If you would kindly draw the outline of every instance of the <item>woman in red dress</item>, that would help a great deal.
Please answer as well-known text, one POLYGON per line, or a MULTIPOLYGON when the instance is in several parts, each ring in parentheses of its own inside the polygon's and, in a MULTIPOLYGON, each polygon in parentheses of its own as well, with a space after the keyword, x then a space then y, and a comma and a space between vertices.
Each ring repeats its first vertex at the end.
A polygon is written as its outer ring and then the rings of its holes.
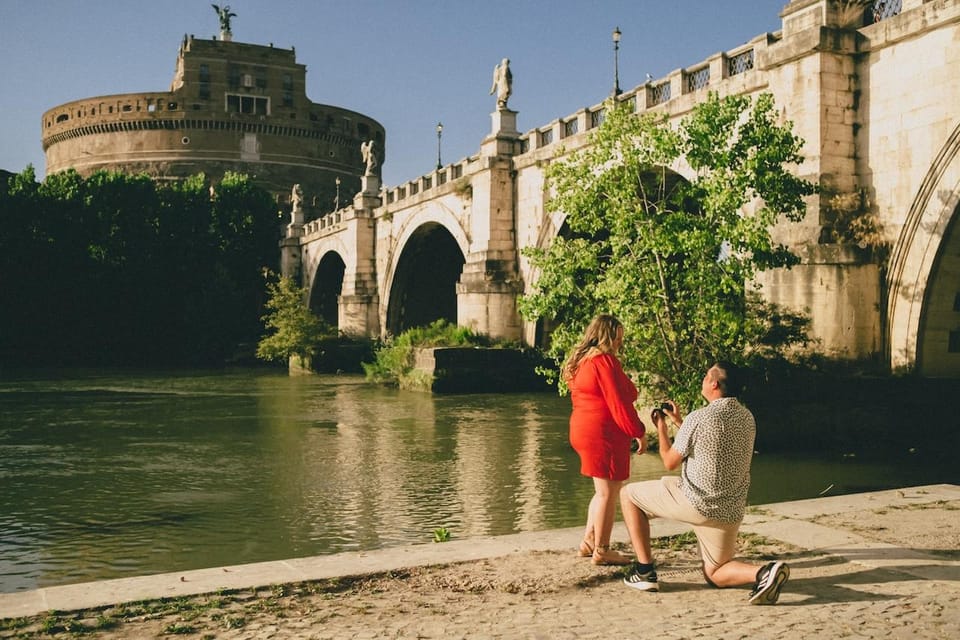
POLYGON ((595 492, 588 509, 586 530, 578 552, 583 557, 591 557, 594 564, 628 564, 632 557, 608 549, 620 487, 630 474, 631 440, 639 439, 641 454, 645 449, 645 428, 634 407, 638 394, 637 388, 625 374, 617 356, 622 345, 624 332, 622 324, 611 315, 601 314, 591 322, 579 344, 573 349, 563 368, 563 376, 571 392, 572 410, 570 421, 570 442, 581 458, 581 473, 593 479, 595 492))

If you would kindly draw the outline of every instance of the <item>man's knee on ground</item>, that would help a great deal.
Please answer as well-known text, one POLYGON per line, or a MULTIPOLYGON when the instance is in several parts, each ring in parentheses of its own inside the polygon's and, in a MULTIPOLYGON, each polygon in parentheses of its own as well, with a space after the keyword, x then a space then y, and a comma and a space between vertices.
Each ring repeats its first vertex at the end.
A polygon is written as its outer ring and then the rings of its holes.
POLYGON ((710 587, 718 589, 723 588, 715 583, 711 578, 716 568, 712 569, 708 574, 707 566, 704 562, 701 565, 702 574, 706 582, 710 587))

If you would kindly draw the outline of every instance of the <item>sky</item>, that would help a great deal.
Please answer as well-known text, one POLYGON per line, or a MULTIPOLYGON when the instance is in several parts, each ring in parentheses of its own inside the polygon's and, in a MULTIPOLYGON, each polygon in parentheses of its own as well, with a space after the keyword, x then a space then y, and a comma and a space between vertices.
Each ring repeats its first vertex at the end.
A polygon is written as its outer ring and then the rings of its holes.
MULTIPOLYGON (((643 83, 648 73, 659 78, 782 27, 779 15, 787 0, 587 0, 218 0, 236 14, 231 24, 234 41, 296 49, 297 61, 307 67, 307 95, 312 101, 357 111, 380 122, 386 128, 386 158, 381 170, 384 185, 395 186, 430 172, 436 166, 438 150, 437 123, 444 124, 438 147, 444 165, 478 153, 482 138, 489 134, 496 99, 489 94, 494 65, 509 57, 514 85, 508 108, 517 111, 518 129, 523 133, 602 102, 613 89, 614 51, 611 33, 618 26, 622 34, 618 53, 620 86, 625 92, 643 83)), ((40 122, 43 112, 65 102, 102 95, 169 90, 180 42, 185 33, 208 39, 220 33, 218 17, 208 0, 0 0, 0 168, 18 173, 31 163, 41 179, 45 174, 40 122)))

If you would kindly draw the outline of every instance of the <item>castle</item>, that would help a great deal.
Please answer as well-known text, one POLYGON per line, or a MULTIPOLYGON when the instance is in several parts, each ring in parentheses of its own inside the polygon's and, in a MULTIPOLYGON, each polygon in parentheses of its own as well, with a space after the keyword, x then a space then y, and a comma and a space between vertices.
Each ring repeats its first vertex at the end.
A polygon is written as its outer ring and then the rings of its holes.
POLYGON ((201 39, 185 35, 179 49, 175 74, 169 91, 96 96, 65 103, 46 111, 42 117, 42 140, 48 175, 73 167, 84 177, 100 169, 147 174, 158 180, 176 180, 201 172, 216 184, 226 171, 246 173, 283 203, 290 197, 291 185, 301 184, 304 212, 308 220, 339 207, 338 194, 354 194, 361 189, 361 176, 369 170, 361 154, 361 145, 372 143, 381 164, 385 153, 385 128, 364 114, 308 100, 305 90, 306 65, 296 63, 295 50, 235 42, 222 15, 220 39, 201 39))

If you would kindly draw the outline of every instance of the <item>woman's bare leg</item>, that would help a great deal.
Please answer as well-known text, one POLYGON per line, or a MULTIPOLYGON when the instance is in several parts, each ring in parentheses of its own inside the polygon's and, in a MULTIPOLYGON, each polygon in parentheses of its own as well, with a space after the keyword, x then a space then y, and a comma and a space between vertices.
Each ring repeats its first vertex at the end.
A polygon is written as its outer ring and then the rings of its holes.
POLYGON ((591 502, 591 513, 587 520, 593 519, 594 527, 594 539, 596 543, 594 548, 593 561, 598 564, 624 564, 629 562, 630 558, 619 553, 609 551, 610 539, 614 522, 617 502, 622 482, 600 478, 594 478, 595 494, 591 502))

